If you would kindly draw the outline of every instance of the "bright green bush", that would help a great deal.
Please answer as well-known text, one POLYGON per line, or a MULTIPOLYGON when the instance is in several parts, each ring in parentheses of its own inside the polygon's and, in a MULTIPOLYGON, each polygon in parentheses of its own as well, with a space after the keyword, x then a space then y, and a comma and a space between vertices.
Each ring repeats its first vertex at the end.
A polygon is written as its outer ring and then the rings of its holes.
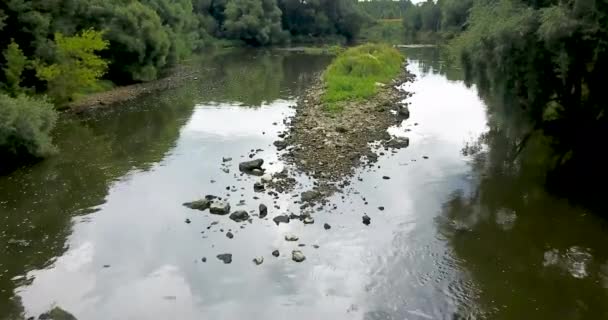
POLYGON ((52 142, 50 134, 57 120, 57 114, 53 105, 44 99, 37 99, 23 95, 13 98, 4 94, 0 94, 0 158, 4 164, 18 158, 27 157, 44 157, 54 153, 56 149, 52 142))
POLYGON ((324 79, 326 86, 326 90, 323 99, 327 106, 331 110, 341 110, 340 103, 345 101, 366 99, 375 95, 379 87, 379 83, 385 83, 390 81, 400 73, 404 59, 404 56, 396 49, 390 46, 381 44, 365 44, 347 50, 340 54, 332 63, 325 72, 324 79))

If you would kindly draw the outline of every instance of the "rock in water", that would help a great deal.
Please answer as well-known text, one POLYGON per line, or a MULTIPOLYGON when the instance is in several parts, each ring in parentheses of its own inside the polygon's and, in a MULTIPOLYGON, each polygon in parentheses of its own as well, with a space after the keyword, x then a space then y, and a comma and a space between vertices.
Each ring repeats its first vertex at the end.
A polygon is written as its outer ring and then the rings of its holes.
POLYGON ((391 178, 388 176, 383 176, 382 179, 386 180, 390 180, 391 178))
POLYGON ((310 190, 310 191, 303 192, 301 195, 301 201, 304 202, 308 202, 313 201, 321 197, 321 193, 318 191, 314 190, 310 190))
POLYGON ((306 258, 302 252, 298 250, 293 250, 292 253, 292 260, 296 262, 303 262, 306 258))
POLYGON ((285 215, 281 215, 273 218, 273 220, 278 226, 281 223, 286 223, 286 224, 290 222, 290 220, 289 216, 285 215))
POLYGON ((272 179, 272 175, 268 174, 264 174, 261 178, 261 182, 266 183, 267 183, 271 182, 273 178, 272 179))
POLYGON ((231 208, 229 203, 225 201, 216 201, 212 202, 209 209, 211 214, 221 215, 225 215, 229 213, 231 208))
POLYGON ((288 241, 292 241, 290 242, 297 241, 300 239, 295 235, 293 234, 287 234, 289 235, 285 235, 285 240, 288 241))
POLYGON ((246 211, 242 210, 238 210, 240 211, 236 211, 231 214, 230 214, 229 218, 236 222, 241 222, 246 221, 249 219, 249 215, 246 211))
POLYGON ((263 257, 257 257, 253 259, 253 262, 257 265, 261 265, 263 263, 264 259, 263 257))
POLYGON ((227 162, 232 161, 232 158, 230 157, 223 157, 222 160, 222 162, 227 162))
POLYGON ((363 224, 368 225, 371 223, 371 218, 369 216, 365 215, 362 218, 363 224))
POLYGON ((217 255, 217 258, 220 260, 224 262, 224 264, 230 264, 232 261, 232 254, 227 253, 225 254, 221 254, 217 255))
POLYGON ((266 205, 262 204, 260 204, 259 207, 259 216, 260 218, 264 218, 266 217, 268 213, 268 209, 266 205))
POLYGON ((331 226, 327 223, 324 224, 324 229, 327 230, 331 229, 331 226))
POLYGON ((256 176, 263 176, 264 174, 264 170, 262 169, 254 169, 249 172, 247 173, 249 173, 256 176))
POLYGON ((408 107, 404 105, 402 106, 400 106, 398 110, 398 115, 401 117, 405 118, 409 118, 410 116, 410 112, 408 107))
POLYGON ((183 205, 189 208, 194 210, 198 210, 202 211, 206 210, 210 207, 211 203, 212 202, 206 199, 201 199, 203 200, 196 200, 198 201, 184 203, 183 205))
POLYGON ((277 140, 279 141, 275 141, 273 144, 277 149, 279 151, 284 150, 287 146, 288 145, 286 141, 282 140, 277 140))
POLYGON ((264 159, 256 159, 251 161, 241 162, 239 165, 239 169, 240 171, 249 172, 254 171, 252 170, 257 169, 261 170, 264 163, 264 159))
POLYGON ((409 146, 409 138, 405 137, 396 137, 398 138, 394 138, 386 142, 385 145, 387 147, 396 149, 405 148, 409 146))
POLYGON ((226 233, 226 235, 229 239, 233 239, 234 237, 233 233, 229 231, 226 233))
POLYGON ((279 250, 274 250, 272 253, 273 256, 275 257, 279 257, 280 253, 279 250))
POLYGON ((265 187, 263 183, 257 182, 256 182, 253 187, 255 192, 263 192, 265 189, 265 187))
POLYGON ((312 224, 314 223, 314 219, 312 217, 308 216, 304 218, 303 221, 304 224, 312 224))

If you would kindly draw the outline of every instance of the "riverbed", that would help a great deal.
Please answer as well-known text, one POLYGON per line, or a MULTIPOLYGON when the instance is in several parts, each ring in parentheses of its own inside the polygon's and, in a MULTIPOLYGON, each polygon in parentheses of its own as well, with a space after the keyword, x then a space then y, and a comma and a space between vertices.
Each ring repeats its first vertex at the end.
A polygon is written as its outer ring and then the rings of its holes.
POLYGON ((237 163, 253 158, 264 158, 268 172, 278 172, 285 168, 273 143, 287 127, 298 99, 330 61, 331 57, 273 50, 240 50, 201 59, 197 78, 176 88, 137 99, 115 108, 85 115, 64 117, 54 135, 61 154, 30 167, 24 167, 0 179, 0 319, 25 319, 58 307, 81 319, 520 319, 608 319, 608 225, 597 215, 550 196, 537 179, 525 172, 497 170, 507 160, 497 155, 490 131, 492 116, 475 88, 464 85, 461 70, 443 62, 437 48, 404 48, 409 70, 417 79, 408 85, 411 118, 388 130, 392 135, 408 137, 411 145, 394 153, 382 152, 373 167, 357 168, 348 185, 313 212, 314 224, 297 221, 276 225, 273 216, 300 212, 299 193, 312 189, 315 179, 299 174, 295 190, 277 196, 253 191, 258 177, 240 174, 237 163), (256 212, 260 203, 268 206, 268 217, 242 223, 184 207, 182 203, 197 200, 209 193, 229 200, 233 209, 256 212), (292 250, 300 250, 307 259, 299 263, 292 260, 292 250), (221 254, 233 254, 229 265, 216 257, 221 254), (285 241, 286 234, 298 235, 299 241, 285 241), (369 226, 361 222, 364 214, 372 218, 369 226), (265 260, 259 266, 251 261, 259 256, 265 260))

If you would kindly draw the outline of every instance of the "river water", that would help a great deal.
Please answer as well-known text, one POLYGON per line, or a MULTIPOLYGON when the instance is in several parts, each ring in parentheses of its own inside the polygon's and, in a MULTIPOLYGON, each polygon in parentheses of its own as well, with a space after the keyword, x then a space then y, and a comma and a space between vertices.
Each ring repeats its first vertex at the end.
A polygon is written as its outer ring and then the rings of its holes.
POLYGON ((406 89, 415 93, 410 99, 412 117, 389 132, 410 137, 410 147, 380 157, 375 168, 358 169, 350 185, 315 213, 312 226, 295 221, 277 226, 270 218, 241 223, 184 208, 181 204, 211 194, 227 197, 235 209, 256 210, 260 202, 269 205, 269 218, 286 212, 299 213, 298 195, 312 186, 312 180, 301 175, 296 191, 276 198, 252 191, 255 178, 238 174, 238 163, 255 150, 273 172, 283 169, 272 143, 286 126, 282 121, 295 113, 291 106, 331 58, 278 51, 238 51, 210 56, 196 62, 202 76, 177 89, 155 94, 115 109, 79 118, 63 118, 54 137, 62 152, 57 156, 0 178, 0 319, 27 319, 59 306, 79 319, 582 319, 608 319, 608 227, 598 216, 548 195, 534 174, 504 165, 499 138, 489 134, 492 118, 475 89, 463 85, 461 71, 442 62, 436 48, 408 48, 409 69, 419 77, 406 89), (307 259, 300 264, 290 260, 292 249, 302 250, 307 259), (233 254, 232 264, 223 264, 216 256, 225 253, 233 254), (299 242, 285 242, 286 233, 297 234, 299 242), (372 217, 369 227, 361 223, 363 213, 372 217), (251 260, 263 256, 264 264, 257 266, 251 260), (277 259, 270 253, 277 248, 281 254, 277 259), (224 163, 223 156, 235 159, 224 163))

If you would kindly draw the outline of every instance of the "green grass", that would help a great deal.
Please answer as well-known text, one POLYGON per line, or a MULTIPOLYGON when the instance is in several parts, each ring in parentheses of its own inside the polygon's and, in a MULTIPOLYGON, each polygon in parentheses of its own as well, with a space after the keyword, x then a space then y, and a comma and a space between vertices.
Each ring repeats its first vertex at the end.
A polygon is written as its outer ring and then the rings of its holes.
POLYGON ((388 45, 382 44, 367 44, 355 47, 347 50, 337 56, 325 72, 323 76, 326 88, 323 98, 324 103, 329 111, 342 111, 344 102, 353 101, 358 101, 368 99, 376 95, 380 86, 376 83, 387 83, 397 76, 401 72, 403 62, 405 58, 398 50, 388 45))

